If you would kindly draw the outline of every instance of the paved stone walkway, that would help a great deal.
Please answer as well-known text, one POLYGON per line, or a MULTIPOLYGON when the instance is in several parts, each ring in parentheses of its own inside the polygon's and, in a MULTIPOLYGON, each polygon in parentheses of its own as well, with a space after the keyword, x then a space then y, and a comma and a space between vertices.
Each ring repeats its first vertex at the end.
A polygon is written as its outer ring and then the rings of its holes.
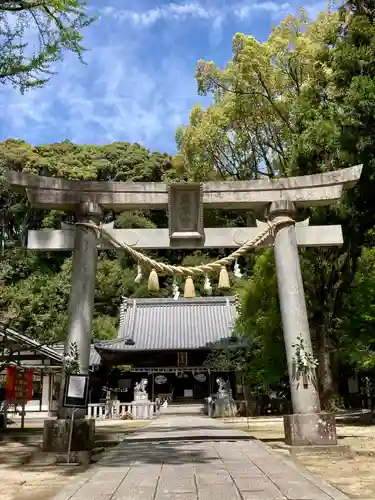
POLYGON ((202 416, 164 416, 125 439, 122 443, 112 450, 95 466, 68 485, 56 496, 53 500, 334 500, 349 500, 346 496, 319 480, 302 468, 298 468, 292 461, 282 459, 266 445, 250 437, 246 432, 230 429, 227 425, 202 416))

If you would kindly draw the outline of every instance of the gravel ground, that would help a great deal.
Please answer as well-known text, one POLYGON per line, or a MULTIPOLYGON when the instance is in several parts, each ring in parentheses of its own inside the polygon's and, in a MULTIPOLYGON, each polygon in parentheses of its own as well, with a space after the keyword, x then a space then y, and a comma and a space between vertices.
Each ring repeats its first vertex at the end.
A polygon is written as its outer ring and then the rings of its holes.
MULTIPOLYGON (((375 425, 354 425, 338 424, 337 429, 340 447, 322 451, 309 450, 293 453, 292 458, 303 465, 311 472, 320 476, 353 499, 370 500, 375 500, 375 425)), ((289 455, 289 451, 283 448, 283 423, 281 418, 255 418, 249 420, 249 426, 245 419, 235 419, 231 422, 226 422, 230 425, 247 429, 253 436, 266 442, 280 453, 289 455)))
MULTIPOLYGON (((39 450, 42 438, 42 421, 27 422, 25 430, 21 431, 17 426, 12 426, 6 434, 0 436, 0 500, 51 500, 67 481, 83 472, 85 468, 74 466, 57 466, 51 463, 51 458, 39 450)), ((100 446, 105 445, 105 441, 112 443, 119 440, 127 434, 136 430, 147 423, 140 421, 124 421, 110 422, 106 421, 96 423, 96 436, 100 446)))
MULTIPOLYGON (((26 429, 22 432, 12 425, 12 431, 0 437, 0 500, 50 500, 70 478, 78 475, 84 470, 76 466, 57 466, 50 463, 48 458, 40 450, 42 434, 42 422, 33 421, 27 424, 26 429)), ((344 446, 337 449, 333 448, 329 450, 300 452, 293 455, 293 459, 301 463, 313 473, 319 475, 353 499, 368 500, 375 500, 375 425, 365 426, 338 424, 339 444, 344 446)), ((234 419, 226 422, 228 426, 244 428, 253 436, 266 442, 282 454, 290 454, 283 446, 283 426, 281 417, 259 418, 248 419, 234 419)), ((136 430, 147 422, 120 421, 114 422, 97 422, 97 438, 99 445, 112 444, 128 433, 136 430)))

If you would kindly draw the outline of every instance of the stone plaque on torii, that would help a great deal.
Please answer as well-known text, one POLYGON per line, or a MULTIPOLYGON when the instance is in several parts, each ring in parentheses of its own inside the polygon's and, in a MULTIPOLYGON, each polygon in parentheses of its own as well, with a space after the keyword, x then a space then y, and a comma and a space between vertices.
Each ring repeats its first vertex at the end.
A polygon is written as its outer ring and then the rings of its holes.
MULTIPOLYGON (((320 247, 337 246, 343 243, 341 226, 309 226, 307 221, 295 222, 298 208, 330 205, 338 201, 345 190, 353 187, 360 178, 362 166, 353 167, 320 174, 270 180, 238 181, 216 181, 199 184, 179 183, 169 186, 163 183, 79 181, 37 176, 12 171, 7 173, 8 182, 16 188, 25 189, 31 205, 36 208, 73 211, 78 222, 100 223, 104 209, 118 212, 136 210, 161 209, 168 210, 169 229, 113 229, 112 225, 104 225, 107 232, 134 249, 191 248, 237 248, 263 232, 265 223, 257 221, 257 227, 241 228, 203 228, 203 208, 246 209, 266 213, 269 221, 275 225, 274 230, 263 242, 263 246, 274 246, 280 305, 294 415, 283 416, 286 438, 289 444, 336 444, 334 417, 320 413, 320 404, 316 383, 304 377, 302 383, 297 374, 295 346, 302 341, 307 357, 312 354, 312 349, 298 251, 298 247, 320 247)), ((67 343, 76 342, 80 353, 81 373, 88 373, 95 280, 98 249, 108 247, 106 241, 97 238, 97 233, 81 225, 56 230, 28 231, 28 248, 34 250, 73 250, 72 284, 68 312, 69 318, 67 343)))

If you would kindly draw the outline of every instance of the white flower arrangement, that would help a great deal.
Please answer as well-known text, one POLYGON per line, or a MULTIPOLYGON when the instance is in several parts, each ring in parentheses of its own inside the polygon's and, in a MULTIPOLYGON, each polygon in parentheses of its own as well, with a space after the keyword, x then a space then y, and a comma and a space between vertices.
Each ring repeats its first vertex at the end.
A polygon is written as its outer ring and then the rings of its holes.
POLYGON ((291 345, 295 350, 295 355, 293 360, 296 365, 297 370, 296 370, 298 374, 302 375, 306 384, 307 378, 315 379, 315 371, 318 365, 318 361, 316 357, 314 357, 313 353, 306 351, 303 337, 298 335, 297 339, 297 343, 291 345))
POLYGON ((71 342, 69 345, 68 352, 64 353, 64 367, 66 374, 76 374, 80 372, 79 353, 78 346, 76 342, 71 342))
POLYGON ((205 277, 204 286, 204 290, 207 295, 211 295, 212 293, 212 288, 210 280, 208 275, 206 273, 205 277))

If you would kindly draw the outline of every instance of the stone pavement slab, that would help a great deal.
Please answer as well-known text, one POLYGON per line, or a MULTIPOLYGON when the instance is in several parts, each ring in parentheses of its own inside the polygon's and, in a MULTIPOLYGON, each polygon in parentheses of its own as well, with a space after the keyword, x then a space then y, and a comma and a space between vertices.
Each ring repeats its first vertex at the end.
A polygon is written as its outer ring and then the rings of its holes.
POLYGON ((265 444, 250 437, 246 432, 236 429, 230 429, 227 424, 201 416, 166 416, 154 421, 148 426, 129 436, 115 448, 108 452, 103 459, 77 480, 69 483, 53 500, 349 500, 347 496, 315 477, 303 468, 298 466, 288 459, 281 458, 265 444))

